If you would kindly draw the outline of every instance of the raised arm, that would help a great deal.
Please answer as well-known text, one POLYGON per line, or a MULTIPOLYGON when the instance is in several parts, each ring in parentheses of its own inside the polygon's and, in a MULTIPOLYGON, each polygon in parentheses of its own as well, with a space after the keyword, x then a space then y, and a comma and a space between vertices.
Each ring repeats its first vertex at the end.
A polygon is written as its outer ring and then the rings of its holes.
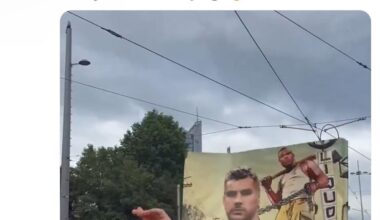
POLYGON ((282 198, 282 192, 280 188, 276 191, 278 192, 274 192, 271 186, 272 182, 272 177, 270 176, 264 177, 261 181, 262 186, 264 187, 267 194, 272 204, 278 203, 282 198))

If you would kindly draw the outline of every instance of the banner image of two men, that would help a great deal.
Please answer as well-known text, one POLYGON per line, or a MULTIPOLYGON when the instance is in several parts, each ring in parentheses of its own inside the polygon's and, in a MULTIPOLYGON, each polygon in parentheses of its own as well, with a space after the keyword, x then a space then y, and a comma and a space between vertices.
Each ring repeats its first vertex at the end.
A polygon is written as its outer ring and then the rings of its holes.
POLYGON ((190 153, 186 159, 185 168, 185 176, 191 177, 187 180, 192 186, 183 188, 183 205, 182 216, 184 220, 207 219, 214 220, 218 219, 239 220, 316 220, 347 219, 347 211, 344 207, 347 201, 347 178, 341 177, 339 164, 332 160, 333 152, 347 157, 347 143, 344 139, 332 140, 327 147, 319 149, 307 143, 289 146, 248 151, 239 153, 225 154, 190 153))
MULTIPOLYGON (((343 139, 336 139, 320 145, 307 143, 283 147, 255 150, 233 154, 197 153, 189 153, 185 165, 185 176, 189 177, 190 183, 184 184, 183 193, 182 219, 187 220, 311 220, 346 220, 348 211, 345 207, 347 203, 347 178, 343 174, 339 163, 332 156, 338 154, 347 159, 347 141, 343 139)), ((139 207, 132 212, 143 220, 171 220, 164 210, 156 208, 145 210, 139 207)))

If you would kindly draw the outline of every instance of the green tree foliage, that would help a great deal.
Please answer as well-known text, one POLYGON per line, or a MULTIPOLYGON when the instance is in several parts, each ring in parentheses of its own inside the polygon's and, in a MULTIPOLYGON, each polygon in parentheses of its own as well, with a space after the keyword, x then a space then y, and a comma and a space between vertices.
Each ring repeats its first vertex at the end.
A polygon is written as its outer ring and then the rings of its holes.
POLYGON ((176 205, 176 184, 181 183, 183 176, 183 165, 186 154, 186 150, 184 130, 178 126, 171 116, 167 116, 154 110, 147 113, 141 123, 136 123, 132 126, 132 130, 127 132, 121 141, 121 146, 106 148, 102 147, 95 149, 92 145, 88 145, 84 150, 76 167, 71 169, 70 192, 71 218, 76 219, 92 220, 119 219, 135 219, 130 210, 140 205, 145 208, 157 207, 164 208, 174 220, 176 205))
POLYGON ((173 177, 177 177, 179 182, 183 171, 183 164, 186 152, 185 137, 183 129, 179 127, 177 122, 174 121, 172 117, 157 113, 158 112, 154 110, 147 113, 141 123, 135 123, 132 127, 132 131, 128 131, 121 142, 122 147, 131 155, 133 155, 139 166, 147 169, 158 177, 165 175, 173 177))

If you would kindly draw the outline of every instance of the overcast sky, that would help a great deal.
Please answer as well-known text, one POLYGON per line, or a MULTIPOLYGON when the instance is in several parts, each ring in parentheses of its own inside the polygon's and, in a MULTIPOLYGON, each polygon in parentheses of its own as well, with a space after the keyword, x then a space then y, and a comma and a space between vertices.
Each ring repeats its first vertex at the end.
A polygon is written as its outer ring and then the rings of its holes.
MULTIPOLYGON (((65 32, 67 21, 72 23, 72 62, 87 59, 91 61, 90 67, 74 66, 72 70, 73 80, 195 114, 198 108, 198 115, 237 125, 246 126, 300 124, 297 120, 229 90, 124 40, 115 37, 95 26, 66 12, 61 19, 61 76, 64 76, 65 32)), ((73 11, 77 14, 163 55, 297 118, 304 119, 233 11, 131 11, 97 12, 73 11)), ((240 16, 303 112, 313 123, 361 117, 371 115, 370 90, 370 71, 313 37, 273 11, 240 11, 240 16)), ((83 148, 89 144, 97 146, 115 146, 133 123, 141 121, 145 113, 154 108, 175 118, 183 128, 189 129, 195 121, 196 117, 125 98, 73 83, 72 88, 72 166, 78 160, 83 148)), ((370 65, 370 18, 362 11, 318 11, 282 11, 282 13, 360 62, 370 65)), ((203 136, 203 152, 225 152, 229 145, 233 152, 313 141, 317 140, 313 132, 272 127, 268 128, 238 129, 203 136)), ((367 156, 371 155, 370 131, 371 127, 370 119, 338 128, 340 137, 347 139, 350 146, 367 156)), ((370 160, 349 149, 350 171, 355 171, 357 159, 363 171, 370 171, 370 160)), ((360 208, 357 198, 359 194, 356 175, 350 179, 350 203, 353 208, 360 208)), ((228 125, 202 119, 204 133, 234 128, 228 125)), ((361 176, 365 207, 370 213, 370 176, 361 176)), ((361 213, 350 210, 350 218, 354 219, 361 213)), ((331 137, 324 135, 324 140, 331 137)))

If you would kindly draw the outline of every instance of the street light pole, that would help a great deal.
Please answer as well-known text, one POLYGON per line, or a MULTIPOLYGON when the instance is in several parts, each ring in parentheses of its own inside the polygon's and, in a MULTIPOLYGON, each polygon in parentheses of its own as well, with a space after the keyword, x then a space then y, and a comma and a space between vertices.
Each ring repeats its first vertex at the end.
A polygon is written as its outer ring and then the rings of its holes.
POLYGON ((71 139, 70 135, 71 127, 71 89, 72 75, 71 70, 74 65, 81 65, 86 66, 91 64, 88 60, 81 60, 77 63, 72 63, 71 58, 72 38, 72 34, 71 25, 69 21, 66 28, 66 45, 65 68, 64 91, 64 100, 63 121, 62 148, 61 157, 62 155, 61 162, 60 191, 60 220, 69 220, 69 190, 70 168, 70 149, 71 145, 70 143, 71 139))
POLYGON ((69 220, 69 186, 70 164, 70 140, 71 118, 71 65, 72 67, 71 58, 71 52, 72 34, 70 22, 66 26, 66 51, 65 64, 64 97, 63 124, 62 149, 61 156, 62 154, 61 162, 60 197, 60 220, 69 220))

